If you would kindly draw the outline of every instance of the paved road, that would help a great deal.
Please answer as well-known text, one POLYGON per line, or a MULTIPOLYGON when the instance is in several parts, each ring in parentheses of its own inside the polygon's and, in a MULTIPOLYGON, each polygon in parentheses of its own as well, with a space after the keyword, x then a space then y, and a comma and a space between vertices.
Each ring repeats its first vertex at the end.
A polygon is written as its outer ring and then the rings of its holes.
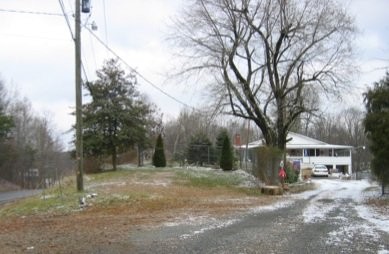
POLYGON ((12 201, 18 199, 35 195, 41 192, 41 190, 17 190, 19 191, 1 192, 0 193, 0 204, 12 201))
POLYGON ((367 182, 328 180, 320 181, 321 187, 317 190, 302 194, 288 196, 284 200, 274 206, 253 209, 244 213, 226 218, 192 217, 182 218, 175 223, 168 223, 157 228, 130 233, 130 239, 134 246, 134 253, 389 253, 389 215, 380 215, 369 210, 363 203, 362 195, 366 195, 365 191, 369 186, 367 182))

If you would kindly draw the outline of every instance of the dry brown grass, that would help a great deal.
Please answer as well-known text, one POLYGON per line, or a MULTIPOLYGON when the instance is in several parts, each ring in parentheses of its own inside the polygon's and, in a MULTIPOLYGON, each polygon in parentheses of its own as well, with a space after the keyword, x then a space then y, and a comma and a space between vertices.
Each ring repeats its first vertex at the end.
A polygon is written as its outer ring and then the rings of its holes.
POLYGON ((389 214, 389 198, 386 196, 382 197, 369 198, 366 202, 367 204, 377 212, 383 215, 385 215, 389 214))
MULTIPOLYGON (((63 212, 59 211, 18 216, 7 215, 0 218, 0 244, 4 246, 0 253, 4 251, 8 253, 25 253, 28 248, 33 248, 38 253, 72 253, 90 252, 91 244, 95 251, 100 246, 102 250, 113 243, 127 251, 132 248, 127 238, 130 231, 146 227, 155 226, 179 217, 192 216, 222 216, 241 211, 249 208, 268 204, 274 201, 276 197, 262 196, 258 192, 233 186, 218 186, 214 187, 194 186, 188 178, 177 176, 176 171, 129 171, 88 176, 86 186, 89 193, 98 193, 96 198, 87 199, 87 208, 63 212)), ((12 203, 1 207, 9 209, 12 203)))

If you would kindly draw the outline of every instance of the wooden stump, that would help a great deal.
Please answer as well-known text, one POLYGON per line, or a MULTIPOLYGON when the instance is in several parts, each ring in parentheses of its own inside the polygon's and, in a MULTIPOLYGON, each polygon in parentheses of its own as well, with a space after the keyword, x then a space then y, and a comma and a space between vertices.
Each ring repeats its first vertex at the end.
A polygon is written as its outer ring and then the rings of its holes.
POLYGON ((261 192, 262 194, 271 195, 283 195, 283 189, 279 186, 263 186, 265 187, 261 187, 261 192))

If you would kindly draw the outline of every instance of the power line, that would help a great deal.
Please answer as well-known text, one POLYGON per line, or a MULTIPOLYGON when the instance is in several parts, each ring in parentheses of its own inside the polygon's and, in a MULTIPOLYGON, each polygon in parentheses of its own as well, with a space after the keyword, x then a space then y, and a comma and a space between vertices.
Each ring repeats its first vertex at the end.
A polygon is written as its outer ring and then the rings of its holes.
POLYGON ((105 31, 105 41, 108 46, 108 33, 107 28, 108 30, 107 24, 107 20, 106 9, 105 0, 102 0, 103 4, 103 13, 104 17, 105 31))
MULTIPOLYGON (((190 108, 194 110, 198 110, 195 107, 191 106, 180 100, 169 94, 160 88, 141 74, 135 69, 132 67, 122 58, 107 45, 107 42, 105 42, 96 35, 89 27, 85 25, 84 28, 101 44, 111 53, 125 64, 130 70, 132 72, 136 74, 141 78, 147 83, 160 92, 178 103, 188 108, 190 108)), ((61 16, 64 16, 70 32, 73 40, 74 40, 74 37, 72 29, 67 15, 66 14, 64 5, 62 0, 58 0, 61 7, 62 12, 61 16)), ((105 30, 106 41, 108 41, 106 16, 105 11, 105 1, 103 0, 104 8, 105 30)), ((86 76, 85 66, 83 64, 82 68, 84 72, 85 76, 86 76)))
POLYGON ((1 9, 0 7, 0 12, 7 12, 11 13, 26 14, 40 15, 53 16, 64 16, 63 14, 59 13, 44 12, 36 11, 17 10, 11 9, 1 9))
POLYGON ((63 15, 61 16, 64 16, 68 27, 69 31, 71 35, 71 37, 74 41, 75 37, 73 33, 73 31, 71 27, 70 22, 65 10, 65 7, 62 0, 59 0, 59 2, 63 15))
POLYGON ((110 52, 127 66, 130 70, 132 72, 136 74, 141 78, 147 83, 165 95, 178 103, 183 105, 183 106, 197 110, 197 109, 192 106, 191 106, 169 94, 160 88, 141 74, 135 69, 132 67, 122 58, 107 45, 95 34, 93 32, 89 27, 85 26, 85 27, 95 39, 99 42, 110 52))

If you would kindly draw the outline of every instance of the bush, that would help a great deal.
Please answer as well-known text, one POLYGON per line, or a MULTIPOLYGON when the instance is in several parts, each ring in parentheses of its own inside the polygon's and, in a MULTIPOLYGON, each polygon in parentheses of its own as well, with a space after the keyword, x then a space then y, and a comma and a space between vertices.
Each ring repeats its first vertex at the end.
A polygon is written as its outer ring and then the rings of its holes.
POLYGON ((294 183, 298 181, 298 173, 294 170, 293 169, 290 164, 288 164, 285 169, 287 177, 286 175, 286 177, 285 182, 288 183, 294 183))
POLYGON ((199 132, 192 136, 187 148, 187 159, 189 164, 193 164, 195 163, 200 166, 202 166, 205 164, 213 164, 215 161, 215 152, 212 143, 209 139, 205 133, 199 132))

